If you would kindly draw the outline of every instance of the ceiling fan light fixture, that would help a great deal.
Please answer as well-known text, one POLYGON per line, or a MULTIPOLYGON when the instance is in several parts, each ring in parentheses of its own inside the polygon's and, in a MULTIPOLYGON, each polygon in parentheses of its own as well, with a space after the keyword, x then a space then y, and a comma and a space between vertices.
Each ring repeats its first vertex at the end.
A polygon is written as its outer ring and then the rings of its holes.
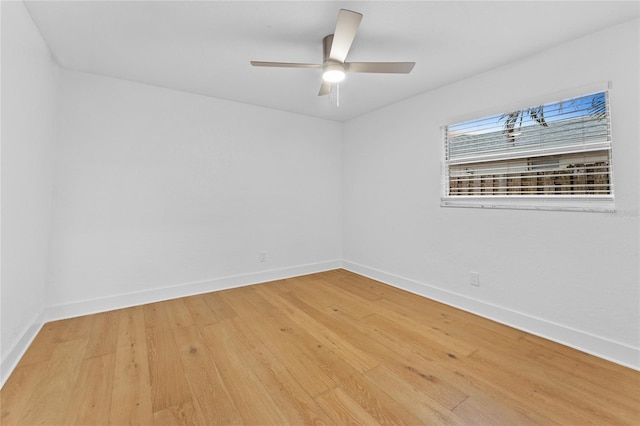
POLYGON ((323 76, 323 81, 333 83, 342 81, 345 77, 345 73, 343 65, 335 62, 334 64, 329 64, 324 67, 323 76))

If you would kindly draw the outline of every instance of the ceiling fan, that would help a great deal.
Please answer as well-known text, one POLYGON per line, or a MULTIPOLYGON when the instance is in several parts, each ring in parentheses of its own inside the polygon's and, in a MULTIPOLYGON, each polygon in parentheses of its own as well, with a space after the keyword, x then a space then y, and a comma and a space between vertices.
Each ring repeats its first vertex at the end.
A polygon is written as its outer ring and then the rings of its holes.
POLYGON ((323 38, 323 64, 291 63, 275 62, 251 61, 251 65, 265 67, 304 68, 323 68, 323 79, 318 96, 329 95, 336 84, 344 79, 346 72, 408 74, 413 69, 415 62, 345 62, 363 16, 360 13, 340 8, 334 33, 323 38))

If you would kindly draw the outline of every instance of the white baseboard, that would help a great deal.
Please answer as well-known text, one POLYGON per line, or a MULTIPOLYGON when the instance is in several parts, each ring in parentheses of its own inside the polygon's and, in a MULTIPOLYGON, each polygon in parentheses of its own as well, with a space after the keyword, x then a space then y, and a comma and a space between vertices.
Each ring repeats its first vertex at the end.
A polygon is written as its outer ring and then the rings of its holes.
POLYGON ((9 377, 42 327, 44 323, 44 312, 41 312, 37 317, 32 320, 30 325, 20 338, 8 352, 5 358, 0 363, 0 389, 2 388, 9 377))
POLYGON ((598 336, 578 330, 540 318, 488 303, 399 276, 353 262, 342 260, 342 267, 347 270, 390 285, 463 310, 550 340, 581 351, 636 370, 640 370, 640 349, 636 348, 598 336))
POLYGON ((45 322, 108 311, 194 295, 293 277, 336 269, 341 267, 341 262, 337 260, 244 274, 201 281, 184 283, 177 285, 135 292, 120 294, 101 298, 79 301, 46 307, 45 316, 45 322))

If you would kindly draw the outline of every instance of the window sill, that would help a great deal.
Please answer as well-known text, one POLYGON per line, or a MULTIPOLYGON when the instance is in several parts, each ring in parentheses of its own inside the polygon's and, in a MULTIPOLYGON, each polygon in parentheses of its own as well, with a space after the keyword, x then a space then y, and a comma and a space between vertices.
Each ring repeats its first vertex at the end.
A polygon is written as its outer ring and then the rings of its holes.
POLYGON ((615 208, 614 199, 611 197, 586 197, 564 196, 529 196, 525 197, 511 196, 458 196, 454 197, 441 197, 441 207, 452 207, 498 209, 536 210, 551 211, 570 211, 604 213, 615 213, 615 208))

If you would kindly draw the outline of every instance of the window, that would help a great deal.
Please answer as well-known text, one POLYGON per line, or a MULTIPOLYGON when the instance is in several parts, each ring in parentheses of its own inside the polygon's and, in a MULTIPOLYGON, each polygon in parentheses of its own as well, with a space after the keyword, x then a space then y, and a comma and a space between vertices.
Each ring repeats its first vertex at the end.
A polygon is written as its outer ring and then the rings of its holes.
POLYGON ((613 195, 611 157, 611 137, 608 101, 608 92, 603 91, 446 126, 444 130, 445 149, 442 206, 492 207, 608 211, 613 209, 613 195))

